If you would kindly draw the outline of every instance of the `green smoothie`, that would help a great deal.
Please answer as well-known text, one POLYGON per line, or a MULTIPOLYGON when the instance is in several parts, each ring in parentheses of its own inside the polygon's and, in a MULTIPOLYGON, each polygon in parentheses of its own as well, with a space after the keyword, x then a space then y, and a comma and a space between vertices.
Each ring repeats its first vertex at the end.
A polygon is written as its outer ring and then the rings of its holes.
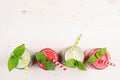
POLYGON ((80 70, 86 70, 85 66, 83 64, 84 58, 84 54, 82 50, 78 47, 75 48, 73 52, 71 48, 73 47, 67 47, 69 48, 65 48, 62 52, 61 54, 62 62, 63 64, 69 67, 75 67, 79 69, 80 70))
POLYGON ((26 65, 28 65, 28 67, 31 63, 31 58, 32 58, 30 53, 29 53, 27 49, 26 48, 22 56, 21 55, 21 59, 19 59, 19 62, 16 68, 19 69, 24 69, 25 65, 24 61, 26 61, 26 65))

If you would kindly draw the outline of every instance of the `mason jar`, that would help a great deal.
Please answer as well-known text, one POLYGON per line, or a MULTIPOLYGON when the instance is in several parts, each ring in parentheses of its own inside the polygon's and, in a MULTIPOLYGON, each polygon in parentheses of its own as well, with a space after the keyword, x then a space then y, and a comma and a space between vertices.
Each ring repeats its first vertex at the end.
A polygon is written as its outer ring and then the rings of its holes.
POLYGON ((108 64, 103 63, 103 61, 110 62, 110 58, 111 60, 109 53, 107 51, 103 57, 99 58, 92 64, 88 63, 87 61, 92 55, 96 55, 97 51, 98 51, 102 48, 91 48, 93 49, 89 49, 85 51, 85 62, 84 60, 85 65, 89 68, 100 70, 104 69, 108 67, 108 64))
POLYGON ((25 50, 23 54, 19 60, 18 64, 16 68, 17 69, 21 69, 21 70, 25 68, 26 65, 27 65, 29 68, 33 63, 34 59, 31 53, 26 49, 25 50), (25 66, 25 62, 26 64, 25 66))
POLYGON ((64 48, 61 53, 61 58, 63 65, 67 60, 71 59, 75 59, 75 60, 83 62, 84 60, 84 54, 82 50, 83 49, 81 49, 78 47, 75 48, 73 52, 71 49, 73 47, 69 46, 71 47, 64 48))

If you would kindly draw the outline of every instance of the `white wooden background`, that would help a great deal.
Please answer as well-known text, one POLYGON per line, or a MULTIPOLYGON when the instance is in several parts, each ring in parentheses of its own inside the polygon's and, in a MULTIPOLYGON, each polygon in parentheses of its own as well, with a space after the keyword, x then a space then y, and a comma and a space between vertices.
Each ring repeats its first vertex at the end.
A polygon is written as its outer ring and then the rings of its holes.
POLYGON ((0 80, 74 80, 120 80, 120 47, 120 35, 119 37, 120 31, 120 0, 0 0, 0 80), (104 70, 99 71, 91 69, 86 70, 88 71, 83 72, 76 69, 71 69, 70 68, 68 72, 65 72, 58 68, 57 67, 55 71, 45 71, 41 69, 36 65, 33 65, 30 69, 30 73, 27 77, 24 72, 25 71, 16 70, 16 69, 11 72, 8 71, 7 66, 7 61, 13 49, 18 45, 25 43, 27 48, 34 54, 36 52, 44 48, 49 47, 53 49, 57 52, 59 53, 60 52, 62 48, 73 45, 73 44, 76 39, 76 38, 81 32, 83 36, 80 43, 78 46, 82 48, 84 52, 87 49, 95 47, 107 47, 109 52, 110 52, 111 56, 113 62, 116 63, 116 67, 109 67, 104 70))

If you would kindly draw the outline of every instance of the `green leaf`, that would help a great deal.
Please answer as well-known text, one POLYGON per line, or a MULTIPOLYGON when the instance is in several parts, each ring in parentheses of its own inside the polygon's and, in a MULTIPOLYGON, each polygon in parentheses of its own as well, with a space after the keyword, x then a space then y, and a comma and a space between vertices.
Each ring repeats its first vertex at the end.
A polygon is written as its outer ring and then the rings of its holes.
POLYGON ((64 65, 68 66, 69 67, 74 67, 75 61, 75 59, 70 59, 66 61, 64 65))
POLYGON ((74 59, 70 59, 66 61, 65 64, 66 66, 71 67, 76 67, 80 70, 86 70, 85 66, 79 61, 78 61, 74 59))
POLYGON ((106 51, 106 48, 101 48, 98 52, 97 50, 96 57, 99 58, 100 58, 105 55, 106 51))
POLYGON ((43 63, 47 62, 46 61, 46 55, 45 54, 41 52, 37 52, 35 55, 36 58, 38 62, 43 63))
POLYGON ((83 66, 82 62, 76 60, 75 65, 79 70, 81 70, 85 71, 86 69, 84 65, 83 66))
POLYGON ((87 61, 87 63, 92 64, 98 59, 94 56, 96 55, 92 55, 87 61))
POLYGON ((46 70, 55 70, 55 66, 53 62, 49 60, 45 62, 45 66, 44 64, 46 70))
POLYGON ((13 52, 16 57, 18 57, 22 56, 25 50, 25 45, 23 44, 15 48, 13 52))
POLYGON ((10 57, 8 61, 8 68, 10 72, 12 69, 16 68, 16 66, 17 66, 19 61, 18 58, 17 58, 14 56, 10 56, 10 57))

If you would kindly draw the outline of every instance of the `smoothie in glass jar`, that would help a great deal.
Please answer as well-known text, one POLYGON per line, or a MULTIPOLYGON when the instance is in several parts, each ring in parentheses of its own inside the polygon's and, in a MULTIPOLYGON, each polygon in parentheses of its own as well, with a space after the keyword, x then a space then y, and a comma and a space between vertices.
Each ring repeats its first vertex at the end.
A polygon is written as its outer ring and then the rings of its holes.
POLYGON ((106 48, 91 48, 93 49, 89 49, 85 51, 85 62, 84 60, 85 65, 89 68, 91 68, 99 70, 106 69, 104 68, 108 67, 108 64, 102 63, 105 62, 110 62, 110 58, 111 60, 110 55, 106 50, 106 48))
POLYGON ((86 69, 82 63, 83 63, 84 59, 84 54, 82 50, 78 47, 75 48, 73 52, 72 49, 71 51, 72 47, 70 47, 63 49, 63 51, 61 52, 61 56, 62 62, 63 64, 69 67, 76 67, 81 70, 86 70, 86 69))

